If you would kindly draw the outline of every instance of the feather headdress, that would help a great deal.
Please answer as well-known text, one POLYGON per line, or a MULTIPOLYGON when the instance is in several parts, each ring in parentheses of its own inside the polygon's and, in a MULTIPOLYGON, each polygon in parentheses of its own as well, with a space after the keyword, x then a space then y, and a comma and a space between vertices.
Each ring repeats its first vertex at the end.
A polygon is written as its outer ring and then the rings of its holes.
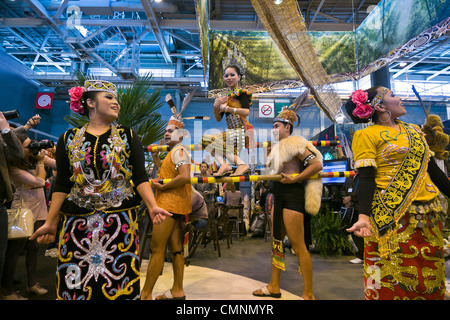
POLYGON ((303 106, 307 104, 307 102, 311 95, 310 93, 310 89, 305 90, 300 96, 296 98, 292 104, 288 107, 284 107, 276 117, 273 121, 274 122, 279 122, 288 123, 292 126, 294 126, 294 123, 297 122, 297 127, 300 123, 300 118, 297 114, 298 110, 303 106))
POLYGON ((184 124, 183 120, 188 119, 198 119, 207 120, 210 118, 208 117, 201 117, 203 116, 195 117, 191 117, 183 118, 182 115, 184 111, 185 111, 191 100, 195 92, 195 89, 187 94, 183 100, 181 107, 179 112, 177 112, 175 105, 170 94, 167 94, 165 98, 166 102, 169 106, 172 112, 172 116, 170 118, 168 122, 168 125, 173 125, 179 129, 183 131, 183 136, 187 135, 184 124))
POLYGON ((168 124, 170 125, 174 125, 180 129, 184 129, 184 124, 183 120, 190 119, 208 120, 211 118, 207 116, 198 116, 186 117, 182 117, 183 112, 185 111, 193 96, 195 92, 195 90, 191 91, 193 92, 188 93, 184 99, 183 100, 180 112, 177 112, 176 109, 175 105, 170 94, 167 94, 165 98, 166 102, 169 106, 172 112, 172 115, 169 120, 168 124))
POLYGON ((182 116, 182 114, 185 110, 191 99, 195 91, 191 91, 188 95, 187 94, 183 101, 180 112, 177 112, 175 105, 170 94, 166 95, 165 99, 169 106, 172 112, 172 115, 169 120, 168 125, 173 125, 179 128, 180 129, 184 129, 184 124, 182 116))

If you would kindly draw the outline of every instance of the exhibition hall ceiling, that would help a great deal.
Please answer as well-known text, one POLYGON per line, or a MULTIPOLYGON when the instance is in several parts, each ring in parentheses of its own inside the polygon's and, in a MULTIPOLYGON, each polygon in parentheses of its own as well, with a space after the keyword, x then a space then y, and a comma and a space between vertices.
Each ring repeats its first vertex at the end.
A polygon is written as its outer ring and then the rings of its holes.
MULTIPOLYGON (((155 85, 165 88, 185 91, 193 87, 204 87, 203 66, 195 0, 134 0, 129 1, 97 0, 76 0, 51 1, 27 0, 23 1, 3 0, 0 4, 0 49, 20 61, 29 68, 29 78, 44 86, 55 86, 74 81, 74 69, 102 76, 115 75, 115 81, 124 83, 134 80, 140 73, 151 72, 155 85)), ((297 2, 309 31, 353 31, 361 24, 380 1, 372 0, 311 0, 297 2)), ((426 47, 410 53, 390 65, 391 72, 397 79, 403 76, 420 77, 427 81, 450 75, 450 42, 448 34, 431 43, 426 47)), ((210 0, 208 9, 210 31, 266 31, 255 12, 250 0, 210 0)))

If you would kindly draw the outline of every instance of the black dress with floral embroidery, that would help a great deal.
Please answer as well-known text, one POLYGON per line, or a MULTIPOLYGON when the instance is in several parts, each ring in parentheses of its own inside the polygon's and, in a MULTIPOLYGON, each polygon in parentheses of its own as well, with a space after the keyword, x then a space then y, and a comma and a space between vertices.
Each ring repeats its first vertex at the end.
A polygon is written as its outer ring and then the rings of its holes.
POLYGON ((59 235, 59 252, 57 270, 57 298, 67 300, 97 300, 138 299, 140 295, 137 214, 141 199, 135 190, 138 185, 148 180, 145 164, 143 147, 139 136, 129 128, 113 125, 109 130, 98 136, 89 133, 85 127, 70 129, 61 136, 58 142, 56 151, 57 175, 54 192, 66 192, 67 196, 60 210, 62 223, 59 235), (102 205, 96 206, 99 201, 102 205))

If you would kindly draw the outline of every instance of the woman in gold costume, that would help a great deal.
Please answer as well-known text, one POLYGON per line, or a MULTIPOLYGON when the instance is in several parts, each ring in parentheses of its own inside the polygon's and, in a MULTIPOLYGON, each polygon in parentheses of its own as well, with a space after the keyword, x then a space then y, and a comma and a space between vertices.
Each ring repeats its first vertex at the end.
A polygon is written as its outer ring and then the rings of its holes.
POLYGON ((441 218, 442 210, 439 192, 450 195, 450 183, 443 171, 438 168, 421 130, 417 125, 402 122, 397 118, 406 114, 406 110, 400 98, 394 95, 392 91, 384 87, 374 87, 367 90, 355 90, 344 107, 355 123, 374 123, 365 129, 355 132, 352 145, 355 170, 359 171, 360 179, 358 190, 359 208, 359 219, 352 227, 346 230, 365 238, 364 265, 365 299, 395 300, 400 299, 445 299, 445 273, 443 249, 442 222, 441 218))

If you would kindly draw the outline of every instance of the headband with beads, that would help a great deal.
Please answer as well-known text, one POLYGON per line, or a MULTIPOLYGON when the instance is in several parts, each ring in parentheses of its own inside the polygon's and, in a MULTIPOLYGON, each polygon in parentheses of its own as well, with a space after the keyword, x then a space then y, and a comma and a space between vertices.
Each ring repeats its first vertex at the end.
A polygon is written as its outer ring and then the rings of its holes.
POLYGON ((84 109, 82 105, 82 96, 84 92, 95 91, 99 91, 108 92, 112 94, 117 98, 117 87, 112 83, 107 81, 99 80, 86 80, 83 86, 72 87, 68 92, 70 97, 70 109, 75 112, 80 114, 84 114, 84 109))

